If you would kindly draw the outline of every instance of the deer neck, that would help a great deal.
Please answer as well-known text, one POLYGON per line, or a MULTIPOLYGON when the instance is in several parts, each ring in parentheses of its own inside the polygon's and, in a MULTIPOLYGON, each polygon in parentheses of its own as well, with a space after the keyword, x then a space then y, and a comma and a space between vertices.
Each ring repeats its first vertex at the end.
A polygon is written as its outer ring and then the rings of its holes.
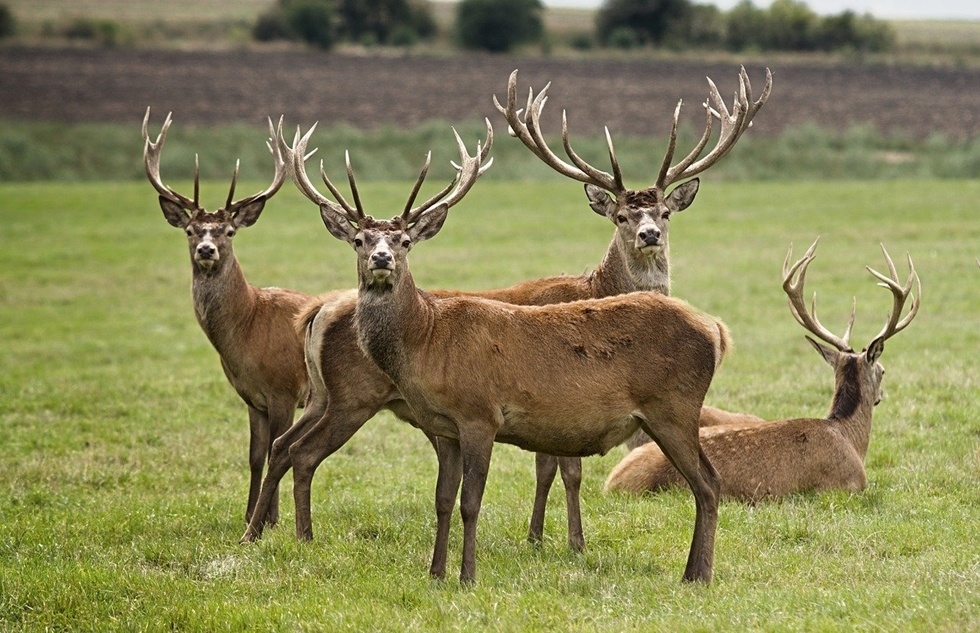
POLYGON ((835 425, 856 450, 863 460, 867 452, 869 446, 875 395, 863 379, 863 371, 869 370, 855 356, 849 356, 843 360, 836 370, 836 387, 830 414, 827 419, 835 425))
POLYGON ((361 276, 355 318, 358 342, 363 352, 369 356, 379 368, 397 383, 405 373, 411 351, 420 344, 431 325, 433 310, 427 297, 415 285, 410 272, 406 270, 391 276, 396 277, 391 284, 379 283, 369 284, 365 282, 365 275, 361 276))
POLYGON ((661 251, 655 254, 645 255, 640 253, 631 245, 625 245, 618 235, 613 238, 603 260, 591 277, 596 297, 612 296, 637 291, 651 291, 666 295, 670 295, 669 247, 665 245, 661 251))
POLYGON ((193 263, 192 291, 195 314, 202 329, 212 344, 222 355, 240 340, 236 331, 242 325, 250 321, 256 305, 256 290, 247 281, 243 271, 233 253, 210 270, 193 263))

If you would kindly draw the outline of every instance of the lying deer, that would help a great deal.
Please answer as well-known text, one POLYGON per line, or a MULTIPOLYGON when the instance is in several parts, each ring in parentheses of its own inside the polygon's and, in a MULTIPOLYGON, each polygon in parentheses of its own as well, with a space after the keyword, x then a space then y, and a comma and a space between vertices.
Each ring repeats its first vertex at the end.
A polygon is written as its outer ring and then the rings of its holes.
MULTIPOLYGON (((436 297, 415 287, 406 257, 414 244, 436 236, 452 207, 461 201, 483 171, 480 147, 472 157, 456 134, 461 159, 456 181, 448 195, 413 208, 416 186, 403 212, 387 221, 366 215, 355 192, 353 208, 328 184, 338 202, 320 204, 321 217, 330 234, 350 244, 357 254, 358 294, 353 323, 360 347, 395 384, 414 414, 416 425, 437 440, 442 464, 462 474, 461 511, 464 533, 460 581, 475 582, 476 529, 494 441, 552 455, 583 456, 607 452, 641 427, 656 440, 691 485, 696 502, 695 529, 684 577, 685 581, 711 581, 719 481, 698 440, 699 413, 713 375, 730 344, 724 323, 699 313, 680 300, 649 292, 545 306, 519 306, 476 297, 436 297)), ((446 537, 439 533, 432 571, 439 577, 444 573, 446 537)))
MULTIPOLYGON (((715 108, 706 107, 707 121, 703 137, 695 149, 677 165, 672 166, 680 104, 675 111, 669 146, 653 187, 638 191, 625 188, 611 139, 607 138, 613 174, 601 171, 582 161, 569 146, 567 123, 563 127, 563 145, 574 166, 557 157, 541 136, 539 120, 547 97, 547 87, 536 96, 531 92, 522 116, 517 103, 517 70, 509 76, 507 106, 497 104, 517 137, 548 165, 570 178, 583 182, 592 210, 610 220, 617 227, 605 256, 596 271, 586 275, 549 277, 527 281, 510 288, 482 292, 480 296, 522 305, 537 305, 616 295, 644 289, 669 294, 668 228, 671 216, 692 204, 700 183, 696 177, 666 192, 672 184, 692 178, 726 156, 769 96, 772 76, 768 74, 762 95, 755 101, 747 74, 741 69, 739 94, 730 113, 714 84, 709 80, 710 98, 715 108), (711 134, 713 117, 721 120, 721 133, 715 148, 698 161, 711 134)), ((346 299, 320 310, 313 303, 300 321, 306 333, 308 361, 311 365, 311 398, 304 414, 274 445, 258 506, 273 496, 283 475, 293 467, 297 537, 311 539, 310 486, 317 466, 341 446, 371 417, 385 407, 406 421, 414 418, 393 384, 356 345, 353 320, 357 294, 351 293, 346 299), (344 378, 351 375, 359 376, 354 384, 344 378)), ((581 463, 579 457, 561 457, 562 475, 566 485, 569 545, 578 551, 585 546, 579 502, 581 463)), ((280 138, 280 144, 301 191, 321 208, 335 204, 318 192, 308 178, 304 162, 312 129, 290 147, 280 138)), ((538 485, 528 539, 541 540, 546 500, 556 470, 554 458, 538 454, 538 485)), ((441 461, 436 501, 439 534, 447 534, 459 484, 459 473, 446 472, 441 461)), ((252 520, 242 540, 251 541, 262 535, 261 519, 252 520)), ((717 424, 728 419, 723 411, 706 407, 702 419, 717 424)), ((482 151, 486 154, 492 142, 490 129, 482 151)), ((438 291, 430 294, 443 297, 464 293, 438 291)), ((421 187, 424 169, 413 191, 421 187)), ((329 183, 333 196, 341 196, 329 183)))
MULTIPOLYGON (((722 495, 752 502, 765 497, 778 497, 801 491, 839 489, 858 492, 866 487, 866 476, 863 462, 869 445, 873 408, 881 400, 881 386, 884 370, 879 361, 885 341, 906 327, 918 312, 922 285, 908 256, 910 274, 904 286, 900 284, 894 264, 882 245, 889 272, 888 277, 868 267, 872 275, 893 293, 893 308, 886 325, 864 350, 855 353, 848 341, 854 318, 853 310, 843 337, 837 337, 821 325, 816 317, 815 296, 811 312, 807 312, 803 292, 806 269, 815 256, 816 240, 802 259, 789 268, 792 248, 783 267, 783 288, 789 297, 791 313, 809 332, 832 347, 807 339, 835 371, 835 391, 830 413, 826 419, 792 419, 747 426, 729 425, 701 429, 701 444, 722 478, 722 495), (916 288, 908 315, 901 318, 914 283, 916 288)), ((657 490, 684 482, 656 445, 649 444, 631 451, 613 470, 606 483, 606 489, 637 493, 657 490)))
MULTIPOLYGON (((195 170, 194 197, 189 199, 164 184, 160 175, 160 157, 172 118, 168 115, 155 142, 148 135, 149 107, 143 120, 144 160, 147 177, 159 194, 159 203, 167 222, 186 233, 191 257, 194 311, 200 326, 219 355, 226 377, 248 408, 250 434, 249 463, 251 472, 246 521, 251 521, 259 493, 263 470, 273 440, 290 426, 296 408, 303 403, 308 390, 301 337, 297 337, 293 322, 298 310, 312 298, 297 291, 274 288, 256 288, 248 283, 233 250, 232 241, 237 231, 256 222, 268 199, 277 193, 285 179, 286 169, 282 155, 272 139, 268 147, 275 160, 275 173, 269 188, 233 202, 238 171, 237 163, 225 207, 210 213, 199 205, 199 172, 195 170)), ((274 524, 278 517, 278 499, 274 497, 263 511, 261 520, 274 524)), ((276 133, 269 119, 269 128, 273 139, 276 133)))

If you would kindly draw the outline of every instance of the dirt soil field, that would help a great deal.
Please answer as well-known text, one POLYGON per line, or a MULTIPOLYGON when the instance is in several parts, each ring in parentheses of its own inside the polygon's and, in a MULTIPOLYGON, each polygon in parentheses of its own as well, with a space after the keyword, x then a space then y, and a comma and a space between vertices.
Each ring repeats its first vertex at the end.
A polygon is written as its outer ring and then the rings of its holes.
MULTIPOLYGON (((285 114, 288 123, 348 124, 367 129, 383 125, 412 126, 433 118, 462 124, 487 115, 495 125, 501 121, 490 100, 494 93, 503 98, 510 70, 520 68, 520 93, 523 98, 529 85, 538 89, 553 81, 544 126, 548 132, 560 130, 560 111, 567 108, 572 135, 598 134, 606 124, 614 134, 666 134, 676 100, 684 99, 683 121, 696 128, 704 125, 700 104, 707 95, 706 75, 714 80, 729 104, 736 88, 738 67, 734 64, 644 60, 577 60, 478 55, 438 58, 411 56, 358 56, 308 52, 199 52, 13 49, 0 49, 0 119, 139 123, 147 105, 161 113, 172 110, 183 124, 212 124, 242 121, 260 125, 267 115, 285 114)), ((937 132, 955 138, 972 138, 980 134, 980 69, 802 65, 772 65, 774 84, 772 99, 755 121, 754 135, 771 135, 808 121, 833 129, 845 129, 853 124, 868 123, 884 132, 922 138, 937 132)), ((746 67, 757 94, 764 82, 765 67, 754 65, 746 67)))

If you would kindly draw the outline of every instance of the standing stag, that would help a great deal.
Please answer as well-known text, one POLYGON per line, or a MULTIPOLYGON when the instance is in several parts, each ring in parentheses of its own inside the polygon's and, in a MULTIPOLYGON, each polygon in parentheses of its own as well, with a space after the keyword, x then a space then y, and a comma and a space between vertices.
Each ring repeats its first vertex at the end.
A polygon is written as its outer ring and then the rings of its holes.
MULTIPOLYGON (((585 164, 570 148, 567 125, 563 125, 563 144, 575 167, 556 157, 541 137, 539 122, 548 87, 535 97, 532 92, 522 116, 517 107, 517 70, 510 75, 506 108, 497 103, 515 134, 541 159, 561 173, 584 183, 592 209, 612 221, 616 229, 604 259, 593 273, 580 276, 559 276, 530 280, 509 288, 482 292, 478 295, 519 305, 539 305, 610 296, 641 290, 669 293, 668 229, 671 215, 691 205, 700 184, 696 177, 665 193, 669 185, 702 172, 728 153, 767 99, 771 89, 771 76, 768 72, 763 94, 755 101, 745 69, 740 70, 740 88, 730 113, 710 78, 708 82, 713 109, 706 104, 707 120, 705 132, 695 151, 674 167, 669 166, 673 160, 680 103, 675 111, 669 146, 654 187, 634 192, 625 188, 611 140, 609 144, 613 175, 585 164), (711 135, 712 117, 722 120, 720 138, 710 154, 695 163, 711 135)), ((260 507, 275 494, 282 476, 293 467, 297 537, 311 539, 310 486, 317 466, 345 443, 371 417, 385 407, 409 422, 415 419, 393 384, 355 344, 353 316, 357 297, 352 291, 345 300, 319 310, 313 303, 299 321, 307 341, 307 358, 311 368, 311 397, 304 415, 275 443, 259 503, 260 507), (354 384, 344 377, 359 376, 354 384)), ((568 542, 574 550, 585 548, 579 501, 582 461, 577 457, 562 457, 561 462, 568 509, 568 542)), ((301 191, 321 209, 333 205, 310 182, 305 169, 306 147, 313 128, 290 148, 280 137, 282 149, 301 191)), ((547 494, 556 472, 556 458, 539 454, 537 462, 538 485, 528 539, 541 540, 547 494)), ((439 532, 447 534, 459 484, 459 474, 444 469, 441 458, 436 498, 439 532)), ((702 424, 717 424, 731 419, 728 413, 706 406, 702 413, 702 424)), ((250 542, 261 536, 262 522, 256 517, 241 540, 250 542)), ((429 294, 440 297, 474 293, 436 291, 429 294)), ((488 152, 492 139, 489 128, 483 154, 488 152)), ((422 185, 423 171, 414 191, 422 185)), ((340 195, 328 184, 334 197, 340 195)))
MULTIPOLYGON (((148 135, 149 107, 143 120, 144 160, 147 177, 158 193, 160 206, 167 221, 187 234, 192 266, 192 292, 195 315, 202 329, 219 355, 226 377, 248 408, 250 433, 249 462, 251 472, 246 520, 251 521, 259 493, 263 470, 273 440, 290 426, 296 407, 302 405, 308 391, 302 343, 294 328, 294 319, 301 307, 312 298, 300 292, 276 288, 257 288, 248 283, 233 250, 232 241, 238 229, 254 225, 267 202, 279 189, 285 180, 286 168, 282 155, 275 143, 276 132, 269 119, 270 139, 269 148, 275 161, 274 177, 268 189, 233 202, 238 171, 237 162, 225 207, 213 212, 207 211, 199 205, 199 173, 196 168, 193 200, 185 197, 163 183, 160 174, 160 161, 163 145, 172 120, 168 115, 155 142, 148 135)), ((278 497, 274 497, 262 512, 262 521, 274 524, 278 517, 278 497)))
MULTIPOLYGON (((801 491, 839 489, 860 492, 867 485, 863 461, 869 446, 873 409, 881 399, 881 386, 884 370, 879 361, 886 340, 906 327, 919 310, 921 285, 908 256, 909 276, 903 287, 900 283, 894 264, 882 245, 890 276, 868 269, 893 295, 892 311, 883 329, 863 351, 854 352, 848 341, 854 319, 853 311, 843 337, 837 337, 820 324, 816 317, 815 294, 811 311, 807 312, 803 292, 806 269, 815 256, 816 240, 800 261, 789 267, 792 250, 788 253, 783 269, 783 287, 788 296, 792 314, 805 329, 832 347, 827 347, 807 336, 808 340, 835 371, 835 391, 830 413, 826 419, 803 418, 770 422, 748 427, 727 425, 701 429, 701 444, 722 478, 722 495, 750 502, 763 498, 782 496, 801 491), (902 318, 905 305, 915 284, 909 314, 902 318)), ((633 450, 613 470, 606 483, 606 489, 639 493, 681 484, 683 480, 657 447, 651 444, 633 450)))
MULTIPOLYGON (((711 581, 720 480, 698 443, 699 412, 711 381, 730 344, 724 323, 699 313, 680 300, 649 292, 545 306, 518 306, 478 297, 435 297, 416 288, 406 258, 414 244, 436 236, 450 209, 464 197, 482 172, 482 152, 470 157, 459 135, 455 135, 461 158, 453 189, 412 209, 420 178, 403 212, 389 220, 378 220, 363 213, 348 161, 348 172, 356 206, 349 205, 326 180, 336 204, 321 197, 320 212, 325 225, 333 236, 349 243, 357 253, 358 291, 354 320, 359 346, 395 384, 412 411, 417 425, 438 442, 441 464, 462 477, 461 510, 464 533, 460 581, 475 582, 476 529, 494 441, 552 455, 580 456, 604 453, 641 427, 654 438, 687 479, 696 500, 695 528, 684 576, 685 581, 711 581)), ((444 577, 448 534, 439 532, 431 572, 444 577)))

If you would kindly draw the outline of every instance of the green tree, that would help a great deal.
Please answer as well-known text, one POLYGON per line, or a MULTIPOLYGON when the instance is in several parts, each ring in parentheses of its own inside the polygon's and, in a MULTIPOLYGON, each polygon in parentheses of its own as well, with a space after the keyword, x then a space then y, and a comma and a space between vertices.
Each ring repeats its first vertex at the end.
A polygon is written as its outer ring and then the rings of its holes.
POLYGON ((792 0, 775 0, 770 6, 764 48, 776 50, 793 50, 797 51, 812 50, 816 47, 817 34, 820 18, 803 2, 792 0))
POLYGON ((13 13, 6 4, 0 4, 0 38, 6 37, 14 34, 16 30, 16 22, 13 13))
POLYGON ((339 0, 338 11, 343 34, 351 41, 364 41, 367 37, 378 43, 391 43, 393 34, 398 33, 403 40, 406 36, 406 29, 410 29, 418 37, 429 37, 435 32, 435 23, 428 3, 419 1, 413 2, 409 0, 339 0))
POLYGON ((625 27, 631 29, 640 39, 642 43, 660 45, 670 38, 682 39, 690 24, 692 16, 692 3, 688 0, 606 0, 598 12, 596 19, 597 40, 605 44, 613 33, 625 27))
POLYGON ((461 0, 457 7, 456 26, 458 42, 465 48, 487 50, 493 52, 505 52, 511 50, 517 44, 539 41, 544 33, 542 14, 543 6, 541 0, 461 0))
POLYGON ((337 37, 334 14, 331 4, 323 0, 296 0, 284 2, 283 12, 286 24, 291 32, 296 34, 302 40, 319 48, 326 50, 331 49, 337 37))

